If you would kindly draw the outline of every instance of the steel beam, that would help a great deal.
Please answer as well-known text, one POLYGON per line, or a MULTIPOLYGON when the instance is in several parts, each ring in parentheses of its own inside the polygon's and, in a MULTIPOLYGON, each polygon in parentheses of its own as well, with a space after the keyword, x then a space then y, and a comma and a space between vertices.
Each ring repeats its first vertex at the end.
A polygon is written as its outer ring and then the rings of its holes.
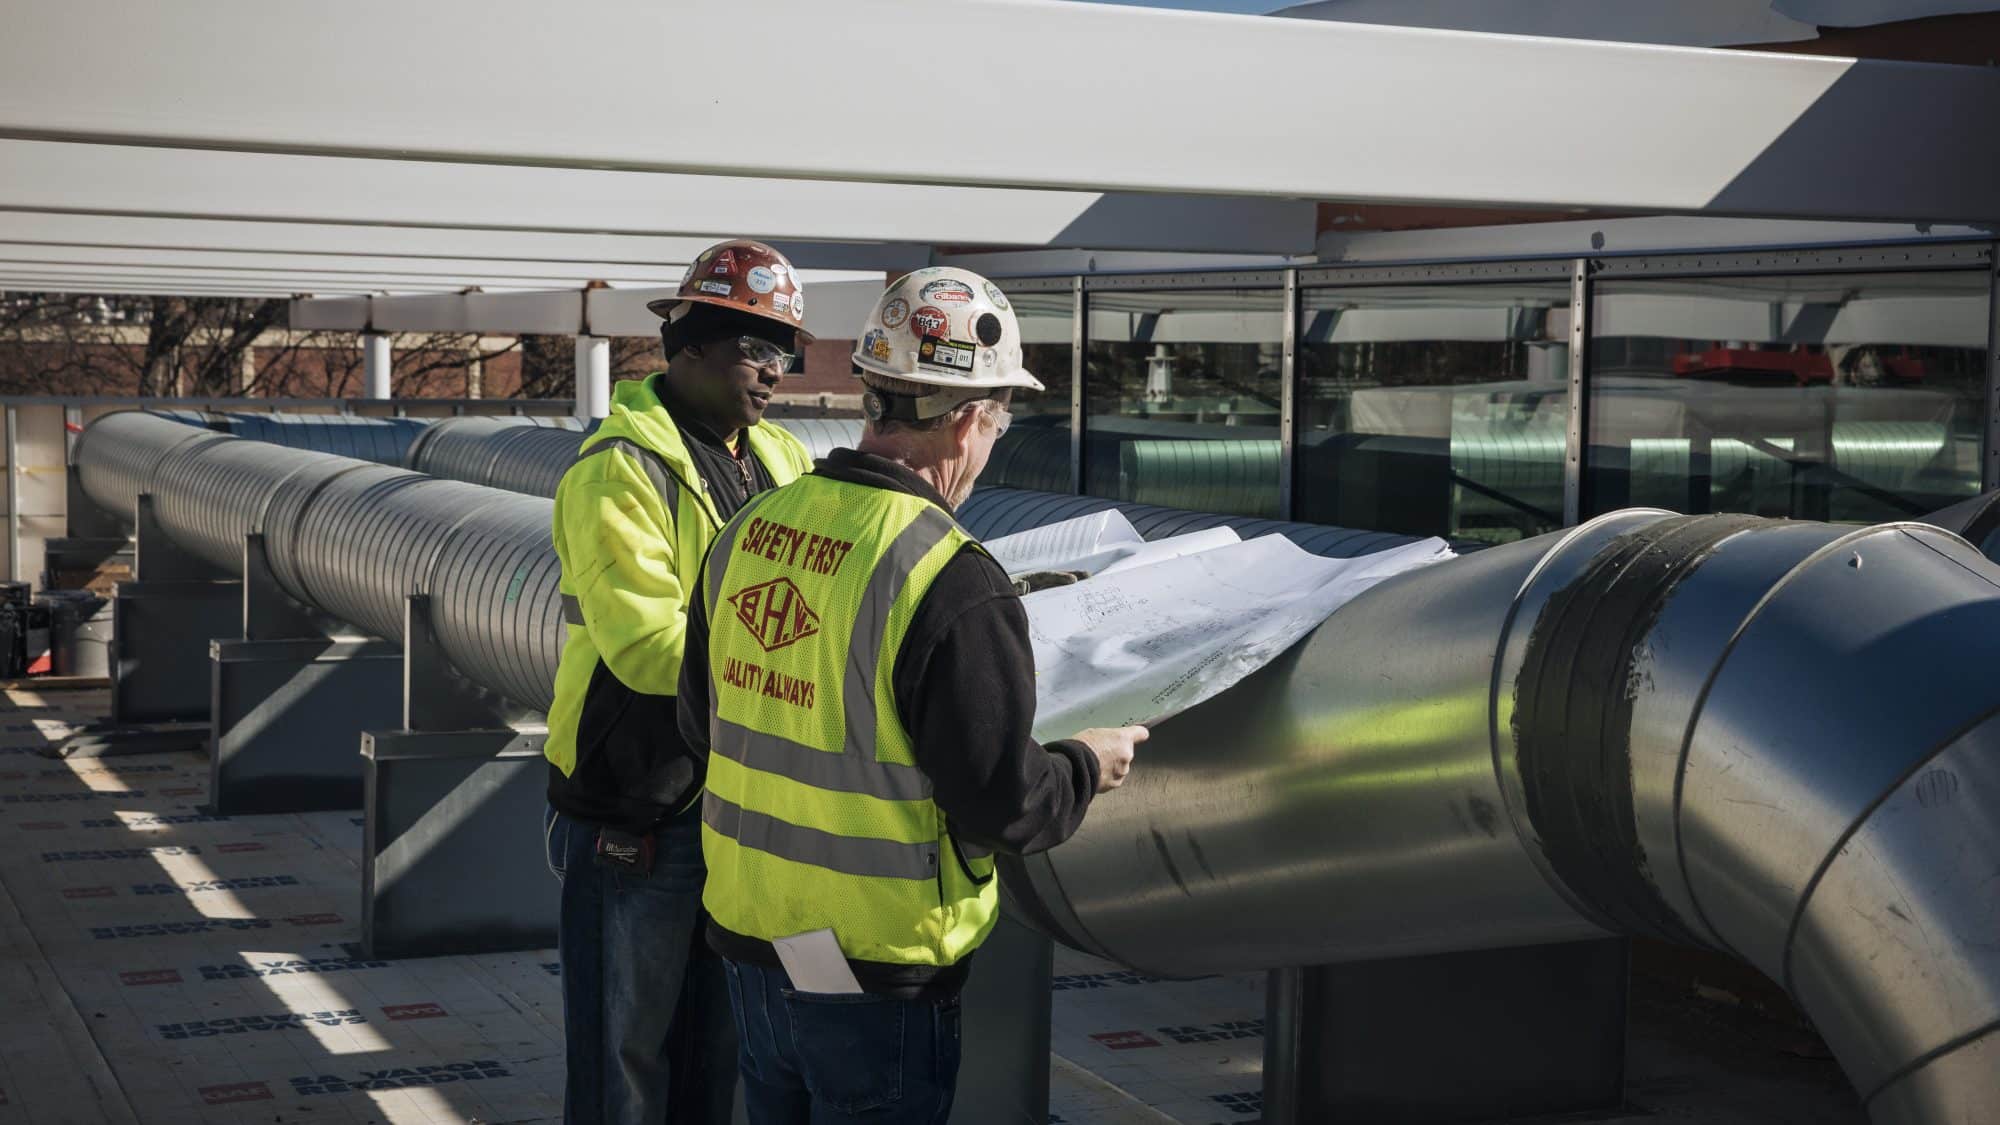
POLYGON ((676 286, 685 270, 685 262, 667 258, 649 263, 623 263, 587 260, 536 261, 481 258, 382 256, 353 253, 344 255, 178 248, 76 246, 0 240, 0 266, 44 266, 90 268, 169 268, 188 271, 230 271, 267 275, 297 272, 315 275, 357 275, 391 288, 397 279, 442 279, 473 284, 487 278, 539 278, 551 287, 595 280, 636 285, 676 286))
MULTIPOLYGON (((651 337, 658 333, 661 319, 646 307, 650 301, 673 296, 677 288, 668 287, 549 290, 508 293, 456 293, 296 300, 292 305, 290 324, 296 328, 358 331, 369 326, 394 331, 536 333, 651 337)), ((799 271, 812 298, 805 323, 808 330, 825 338, 852 338, 880 294, 880 276, 842 271, 799 271)))
MULTIPOLYGON (((2000 71, 1973 68, 1304 21, 1088 4, 962 3, 913 12, 898 0, 649 3, 608 0, 577 19, 554 21, 530 0, 438 0, 419 9, 387 0, 276 9, 253 0, 217 0, 199 17, 145 0, 30 6, 13 14, 0 55, 0 130, 13 136, 230 149, 836 180, 1230 194, 1258 197, 1970 222, 2000 217, 2000 148, 1968 143, 2000 121, 2000 71), (891 112, 914 97, 907 67, 847 66, 835 82, 786 79, 825 72, 827 44, 905 44, 919 29, 927 42, 964 45, 949 70, 918 85, 915 126, 891 112), (725 58, 756 41, 761 81, 658 80, 661 57, 725 58), (1562 106, 1561 144, 1522 144, 1519 130, 1496 127, 1496 107, 1562 106), (586 97, 562 68, 529 68, 495 88, 491 60, 534 56, 594 59, 586 97), (784 144, 744 144, 744 122, 768 123, 784 144), (1146 62, 1107 82, 1106 60, 1127 58, 1142 44, 1146 62), (1078 110, 1113 99, 1134 111, 1114 118, 1078 110), (1856 168, 1895 168, 1894 176, 1855 175, 1856 168), (248 103, 243 91, 283 91, 248 103)), ((477 198, 439 199, 477 211, 477 198)))
MULTIPOLYGON (((592 262, 645 266, 690 261, 715 240, 705 236, 665 235, 447 227, 233 220, 0 209, 0 240, 37 245, 171 250, 202 249, 255 253, 377 257, 418 262, 434 259, 469 259, 551 263, 592 262)), ((777 246, 798 268, 908 270, 930 263, 929 247, 901 242, 778 242, 777 246)))
MULTIPOLYGON (((1121 195, 997 186, 955 187, 560 167, 222 151, 0 139, 0 208, 159 218, 478 228, 498 230, 716 238, 748 235, 775 240, 1226 252, 1236 254, 1310 253, 1317 221, 1310 202, 1175 195, 1121 195)), ((8 136, 4 110, 16 76, 4 74, 10 43, 0 46, 0 137, 8 136)), ((843 261, 834 255, 828 264, 884 266, 880 261, 843 261)), ((325 93, 336 102, 350 94, 344 89, 325 93)))

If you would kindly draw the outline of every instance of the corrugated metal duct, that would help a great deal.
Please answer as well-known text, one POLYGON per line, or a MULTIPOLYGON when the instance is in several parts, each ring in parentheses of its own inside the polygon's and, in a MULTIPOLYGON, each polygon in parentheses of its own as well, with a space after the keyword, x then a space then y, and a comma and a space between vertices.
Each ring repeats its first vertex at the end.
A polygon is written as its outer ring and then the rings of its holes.
MULTIPOLYGON (((583 435, 572 430, 534 426, 516 418, 467 416, 437 422, 411 448, 403 463, 413 470, 436 476, 537 496, 553 496, 563 474, 574 461, 583 435)), ((777 423, 804 441, 812 458, 822 457, 833 448, 852 445, 859 439, 861 424, 859 419, 779 419, 777 423)))
MULTIPOLYGON (((1949 532, 1913 523, 1868 528, 1633 510, 1403 575, 1363 593, 1307 639, 1218 699, 1160 725, 1127 789, 1096 806, 1078 836, 1055 851, 1002 867, 1017 904, 1069 945, 1174 976, 1560 941, 1610 931, 1729 950, 1786 988, 1818 1026, 1881 1125, 2000 1121, 2000 897, 1993 894, 2000 812, 2000 572, 1949 532)), ((546 708, 562 631, 547 501, 312 452, 261 447, 159 418, 124 413, 96 421, 78 448, 84 486, 99 505, 129 512, 141 488, 159 496, 165 534, 212 554, 233 529, 262 526, 287 593, 386 637, 399 636, 404 594, 431 594, 442 651, 463 674, 530 707, 546 708)), ((986 535, 1110 502, 1009 496, 996 489, 964 513, 986 535)), ((1158 534, 1172 517, 1136 510, 1158 534)))

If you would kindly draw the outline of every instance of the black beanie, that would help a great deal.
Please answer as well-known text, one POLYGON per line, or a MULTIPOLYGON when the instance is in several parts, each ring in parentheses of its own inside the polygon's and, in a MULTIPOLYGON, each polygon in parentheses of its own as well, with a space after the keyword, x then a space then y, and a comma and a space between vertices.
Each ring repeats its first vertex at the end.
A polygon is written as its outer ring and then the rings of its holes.
POLYGON ((678 321, 666 320, 662 323, 661 335, 665 358, 671 360, 682 348, 709 344, 715 341, 749 335, 764 339, 789 352, 796 351, 796 334, 792 328, 767 317, 703 303, 695 303, 678 321))

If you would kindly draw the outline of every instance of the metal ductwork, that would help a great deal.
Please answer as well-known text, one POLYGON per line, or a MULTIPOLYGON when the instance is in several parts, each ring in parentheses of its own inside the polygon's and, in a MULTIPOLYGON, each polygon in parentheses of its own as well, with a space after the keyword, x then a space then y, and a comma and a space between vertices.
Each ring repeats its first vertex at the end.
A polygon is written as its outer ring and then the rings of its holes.
MULTIPOLYGON (((1816 1023, 1880 1124, 2000 1121, 2000 684, 1990 673, 2000 646, 2000 573, 1951 533, 1912 523, 1863 528, 1630 510, 1401 576, 1368 591, 1281 658, 1217 699, 1160 725, 1127 789, 1099 804, 1073 842, 1003 870, 1015 906, 1070 945, 1171 976, 1563 941, 1610 932, 1652 936, 1730 951, 1782 984, 1816 1023)), ((280 585, 296 599, 386 637, 400 636, 405 593, 431 594, 440 647, 462 674, 533 709, 547 706, 562 630, 547 501, 321 454, 258 445, 128 413, 98 420, 78 448, 83 487, 99 505, 130 512, 140 491, 153 493, 164 533, 222 566, 227 541, 261 529, 280 585)), ((965 506, 967 525, 989 536, 1111 502, 990 492, 965 506)), ((1202 518, 1120 505, 1157 536, 1202 518)))
MULTIPOLYGON (((536 496, 553 496, 560 479, 575 459, 581 439, 574 426, 546 428, 519 418, 468 416, 437 422, 411 447, 403 463, 413 470, 440 477, 536 496)), ((858 419, 784 419, 775 421, 805 443, 812 458, 824 457, 832 448, 852 445, 858 440, 862 422, 858 419)))
MULTIPOLYGON (((102 487, 117 495, 136 495, 144 483, 152 480, 162 457, 177 445, 219 435, 232 435, 287 448, 308 449, 376 463, 399 464, 428 426, 422 420, 344 415, 273 414, 249 412, 217 412, 175 409, 142 412, 119 412, 106 418, 128 414, 179 423, 178 442, 165 431, 155 440, 129 448, 107 448, 103 439, 90 467, 102 487)), ((130 503, 109 512, 129 530, 134 513, 130 503)), ((232 557, 241 550, 240 536, 232 550, 232 557)))
POLYGON ((151 413, 210 430, 288 447, 315 450, 379 463, 398 464, 431 423, 424 419, 335 414, 304 414, 178 410, 160 410, 151 413))
POLYGON ((1921 517, 1922 521, 1955 533, 1981 549, 1988 558, 2000 561, 2000 490, 1993 490, 1921 517))
POLYGON ((1989 672, 2000 651, 2000 574, 1958 538, 1919 524, 1868 528, 1630 511, 1395 578, 1354 600, 1306 641, 1217 700, 1158 726, 1126 790, 1098 805, 1071 843, 1003 869, 1012 898, 1064 942, 1152 973, 1177 976, 1553 942, 1610 932, 1655 937, 1732 952, 1786 988, 1821 1030, 1878 1123, 2000 1121, 2000 686, 1989 672))
POLYGON ((95 503, 130 519, 140 493, 152 493, 160 528, 177 544, 227 572, 240 572, 243 540, 251 532, 263 533, 274 578, 289 596, 376 636, 402 640, 405 596, 429 593, 438 641, 462 675, 537 712, 549 706, 562 634, 557 560, 550 543, 551 501, 331 455, 233 438, 136 412, 100 418, 88 428, 76 451, 83 490, 95 503))

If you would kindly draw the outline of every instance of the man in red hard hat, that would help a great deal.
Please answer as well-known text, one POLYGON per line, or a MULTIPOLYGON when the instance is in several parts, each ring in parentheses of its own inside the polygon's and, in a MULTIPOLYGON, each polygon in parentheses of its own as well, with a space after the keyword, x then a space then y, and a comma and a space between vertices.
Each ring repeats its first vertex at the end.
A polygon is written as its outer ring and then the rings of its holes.
POLYGON ((699 831, 704 765, 677 732, 675 696, 682 658, 685 603, 716 531, 754 494, 791 481, 812 467, 800 441, 761 418, 777 386, 805 341, 803 288, 786 257, 760 242, 731 241, 709 248, 690 268, 675 296, 648 306, 662 317, 666 371, 615 386, 609 415, 584 444, 555 494, 552 536, 561 564, 566 635, 548 718, 549 804, 545 825, 549 865, 562 882, 560 934, 567 1063, 565 1118, 574 1125, 605 1123, 728 1125, 735 1082, 735 1037, 721 968, 702 941, 704 869, 699 831))

